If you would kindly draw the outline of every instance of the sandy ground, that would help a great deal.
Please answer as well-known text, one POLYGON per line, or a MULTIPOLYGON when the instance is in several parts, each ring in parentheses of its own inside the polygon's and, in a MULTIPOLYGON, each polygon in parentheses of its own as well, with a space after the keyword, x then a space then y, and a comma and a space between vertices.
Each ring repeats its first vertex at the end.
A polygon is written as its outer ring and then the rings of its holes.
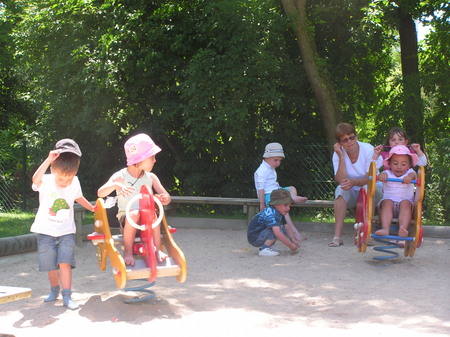
MULTIPOLYGON (((160 278, 152 289, 157 293, 157 297, 146 302, 126 304, 123 299, 135 297, 135 293, 126 293, 116 288, 110 269, 104 272, 98 271, 94 246, 88 241, 77 249, 77 266, 73 275, 73 297, 80 305, 80 309, 75 311, 66 310, 60 299, 54 303, 42 303, 49 287, 45 273, 37 272, 37 256, 35 252, 0 258, 1 285, 33 288, 33 297, 0 305, 0 333, 18 336, 79 336, 83 334, 109 336, 162 334, 166 336, 278 336, 292 332, 297 336, 321 336, 327 334, 338 336, 450 336, 450 239, 426 239, 413 258, 400 257, 388 262, 374 262, 373 257, 381 254, 369 247, 366 253, 358 253, 349 233, 344 241, 345 245, 338 248, 328 248, 327 244, 331 239, 331 233, 305 232, 308 238, 302 245, 297 254, 293 255, 283 246, 281 256, 268 258, 258 257, 256 249, 248 246, 245 230, 191 229, 180 229, 173 237, 186 255, 188 266, 187 281, 181 285, 172 277, 160 278)), ((136 285, 135 281, 129 281, 126 286, 136 285)))

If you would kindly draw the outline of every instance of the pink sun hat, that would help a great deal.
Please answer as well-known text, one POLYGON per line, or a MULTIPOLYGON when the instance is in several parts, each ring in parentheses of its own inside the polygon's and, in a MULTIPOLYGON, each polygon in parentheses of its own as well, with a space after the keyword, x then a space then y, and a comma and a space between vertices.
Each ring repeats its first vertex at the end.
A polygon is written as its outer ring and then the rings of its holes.
POLYGON ((153 140, 146 134, 139 134, 134 136, 127 140, 124 146, 125 153, 127 158, 127 167, 137 163, 141 162, 150 157, 155 155, 161 151, 161 148, 155 144, 153 140))
POLYGON ((412 167, 416 166, 418 161, 418 159, 417 154, 413 153, 404 145, 398 145, 396 146, 395 146, 391 149, 387 158, 383 160, 383 163, 386 168, 390 169, 389 160, 394 154, 401 155, 407 155, 411 156, 412 160, 412 167))

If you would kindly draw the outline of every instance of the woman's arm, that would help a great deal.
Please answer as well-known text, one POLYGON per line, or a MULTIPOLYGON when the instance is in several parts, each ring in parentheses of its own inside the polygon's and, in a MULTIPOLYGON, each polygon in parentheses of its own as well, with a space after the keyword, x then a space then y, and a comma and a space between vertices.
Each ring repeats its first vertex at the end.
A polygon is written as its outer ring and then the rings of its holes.
POLYGON ((347 179, 348 175, 347 176, 347 171, 345 161, 344 153, 340 144, 336 143, 335 145, 334 143, 334 151, 338 159, 337 165, 337 169, 334 177, 335 181, 339 184, 341 184, 344 179, 347 179))

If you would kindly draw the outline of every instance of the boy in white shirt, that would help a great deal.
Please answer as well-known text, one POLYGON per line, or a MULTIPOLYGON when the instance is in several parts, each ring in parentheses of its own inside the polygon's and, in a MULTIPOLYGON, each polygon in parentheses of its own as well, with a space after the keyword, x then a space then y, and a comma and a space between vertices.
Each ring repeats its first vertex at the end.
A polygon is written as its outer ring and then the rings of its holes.
MULTIPOLYGON (((263 160, 259 167, 254 174, 255 187, 257 192, 257 196, 260 202, 260 211, 262 211, 268 204, 270 200, 271 191, 282 188, 288 190, 294 203, 302 203, 309 200, 305 197, 297 195, 297 190, 294 186, 282 187, 278 184, 276 170, 281 164, 281 162, 285 157, 282 145, 275 142, 266 145, 263 156, 263 160)), ((293 233, 293 238, 296 244, 298 244, 305 238, 298 232, 288 212, 285 216, 287 223, 287 230, 293 233)))

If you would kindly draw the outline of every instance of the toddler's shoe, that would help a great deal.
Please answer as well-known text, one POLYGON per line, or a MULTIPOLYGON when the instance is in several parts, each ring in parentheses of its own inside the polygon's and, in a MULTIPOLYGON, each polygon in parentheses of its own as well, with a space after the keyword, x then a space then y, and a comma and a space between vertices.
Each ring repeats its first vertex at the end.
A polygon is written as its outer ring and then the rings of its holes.
POLYGON ((269 247, 270 248, 266 248, 259 251, 259 256, 278 256, 280 253, 274 250, 269 247))

